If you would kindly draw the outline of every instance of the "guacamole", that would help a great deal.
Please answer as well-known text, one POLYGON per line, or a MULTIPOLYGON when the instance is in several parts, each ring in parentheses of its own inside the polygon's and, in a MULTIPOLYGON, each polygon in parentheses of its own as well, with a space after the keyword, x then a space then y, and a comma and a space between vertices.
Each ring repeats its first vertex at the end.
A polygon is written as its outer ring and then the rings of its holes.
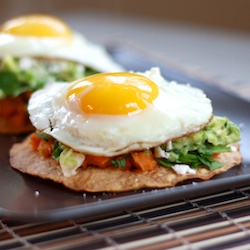
POLYGON ((240 140, 240 129, 232 122, 227 119, 229 118, 223 117, 215 116, 211 122, 203 129, 197 132, 193 133, 188 136, 183 137, 172 141, 170 147, 168 143, 161 145, 161 149, 167 153, 167 158, 157 158, 156 160, 162 165, 167 167, 171 167, 177 163, 187 164, 194 168, 202 164, 206 165, 212 170, 222 166, 219 162, 215 161, 212 156, 217 153, 228 152, 232 150, 229 144, 235 143, 240 140))
POLYGON ((1 60, 0 65, 0 99, 7 97, 15 97, 25 92, 31 91, 32 92, 45 86, 45 84, 50 83, 55 81, 59 81, 70 82, 87 76, 98 72, 94 70, 75 62, 58 59, 35 58, 25 57, 21 58, 17 58, 10 56, 6 56, 1 60))

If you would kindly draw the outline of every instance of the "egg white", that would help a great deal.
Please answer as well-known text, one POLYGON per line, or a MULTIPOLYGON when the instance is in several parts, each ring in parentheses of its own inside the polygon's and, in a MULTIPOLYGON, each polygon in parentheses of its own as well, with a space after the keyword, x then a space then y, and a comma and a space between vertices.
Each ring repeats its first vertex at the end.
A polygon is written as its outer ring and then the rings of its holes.
POLYGON ((159 88, 159 94, 155 101, 151 105, 140 112, 132 115, 85 115, 68 106, 65 102, 65 94, 70 85, 66 84, 56 84, 34 93, 31 97, 28 107, 31 121, 36 128, 52 136, 56 139, 77 151, 88 154, 108 156, 114 156, 126 153, 135 150, 140 150, 157 146, 167 141, 198 130, 209 121, 212 115, 212 109, 211 102, 201 90, 192 87, 188 85, 180 84, 164 80, 160 73, 158 68, 154 68, 148 71, 136 73, 146 76, 155 82, 159 88))
POLYGON ((32 56, 30 57, 38 56, 54 58, 66 59, 71 60, 77 62, 101 72, 118 71, 124 70, 121 66, 116 63, 108 54, 103 46, 95 44, 90 42, 81 34, 74 31, 73 30, 71 38, 54 38, 46 37, 24 36, 17 36, 10 34, 4 33, 0 33, 0 58, 9 55, 18 57, 27 56, 32 56))

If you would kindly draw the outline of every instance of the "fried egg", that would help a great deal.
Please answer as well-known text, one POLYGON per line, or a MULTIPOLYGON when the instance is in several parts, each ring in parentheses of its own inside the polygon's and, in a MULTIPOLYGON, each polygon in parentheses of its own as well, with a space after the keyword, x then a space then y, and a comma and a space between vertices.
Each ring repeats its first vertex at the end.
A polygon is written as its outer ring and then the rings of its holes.
POLYGON ((29 15, 25 16, 21 16, 7 21, 0 26, 0 58, 9 55, 18 57, 29 56, 57 58, 71 60, 77 62, 101 72, 110 71, 118 71, 123 70, 121 66, 114 62, 102 46, 89 42, 83 35, 73 30, 71 30, 69 26, 61 20, 52 16, 42 15, 29 15))
POLYGON ((28 106, 31 122, 38 129, 77 151, 87 154, 107 156, 114 156, 127 153, 134 150, 141 150, 158 146, 170 140, 198 130, 210 121, 212 114, 211 102, 201 90, 185 84, 179 84, 175 82, 169 82, 162 77, 158 68, 153 68, 145 72, 132 72, 100 73, 77 81, 70 84, 54 84, 36 92, 32 95, 28 106))

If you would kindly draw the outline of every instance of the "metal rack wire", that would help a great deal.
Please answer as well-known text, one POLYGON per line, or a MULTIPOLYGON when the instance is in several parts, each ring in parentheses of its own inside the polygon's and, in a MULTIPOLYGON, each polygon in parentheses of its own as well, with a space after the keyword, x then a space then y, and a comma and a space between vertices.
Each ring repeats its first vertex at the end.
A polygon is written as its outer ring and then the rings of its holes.
POLYGON ((26 223, 15 221, 5 218, 0 221, 0 249, 14 249, 18 250, 37 249, 48 249, 52 250, 63 249, 134 249, 142 249, 146 250, 151 249, 218 249, 249 249, 250 247, 250 202, 249 198, 250 192, 250 187, 246 187, 213 194, 203 197, 198 197, 190 199, 180 200, 173 203, 167 203, 145 209, 135 210, 127 210, 125 209, 107 217, 91 218, 86 218, 53 222, 42 222, 26 223))

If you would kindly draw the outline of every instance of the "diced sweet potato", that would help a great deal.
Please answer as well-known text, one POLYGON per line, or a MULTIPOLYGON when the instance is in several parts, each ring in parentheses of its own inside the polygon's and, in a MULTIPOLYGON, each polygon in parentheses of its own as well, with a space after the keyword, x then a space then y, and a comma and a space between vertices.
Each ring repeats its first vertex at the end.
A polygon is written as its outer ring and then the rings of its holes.
POLYGON ((132 157, 135 167, 136 167, 142 170, 142 171, 146 171, 151 170, 156 167, 157 163, 152 152, 149 150, 144 150, 146 151, 137 152, 133 152, 131 153, 132 157))

